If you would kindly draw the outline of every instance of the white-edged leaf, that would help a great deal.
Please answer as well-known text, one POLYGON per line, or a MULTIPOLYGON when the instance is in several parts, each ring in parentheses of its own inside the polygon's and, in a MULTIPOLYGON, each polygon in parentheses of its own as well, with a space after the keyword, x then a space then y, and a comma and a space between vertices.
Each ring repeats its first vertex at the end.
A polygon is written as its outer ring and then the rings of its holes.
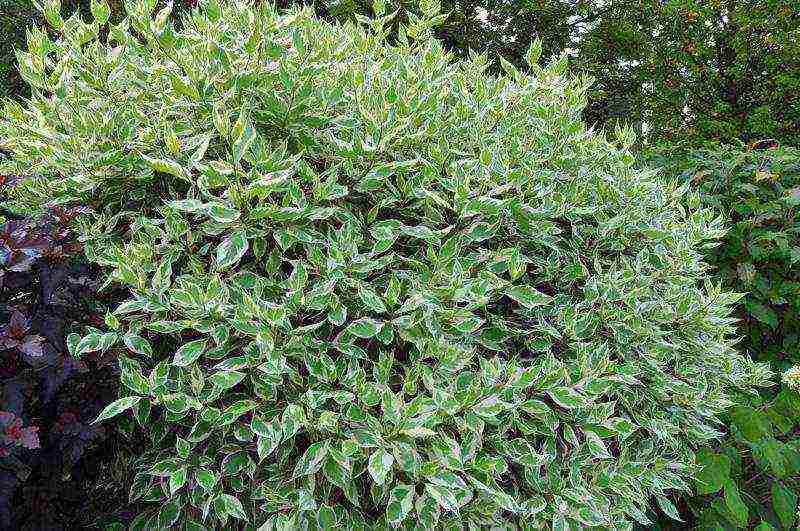
POLYGON ((244 231, 238 231, 228 235, 219 245, 216 250, 216 260, 217 266, 220 270, 228 268, 234 265, 242 258, 249 248, 248 240, 244 231))
POLYGON ((354 336, 367 339, 367 338, 371 338, 378 334, 382 326, 382 322, 369 318, 362 318, 352 323, 347 327, 347 331, 354 336))
POLYGON ((247 516, 240 500, 233 496, 226 494, 221 494, 218 499, 221 506, 224 507, 227 514, 241 520, 247 520, 247 516))
POLYGON ((237 371, 220 371, 210 376, 209 381, 216 387, 222 390, 228 389, 233 387, 242 381, 246 375, 244 373, 237 371))
POLYGON ((369 472, 376 484, 381 485, 385 482, 387 476, 391 470, 394 463, 394 458, 392 454, 381 448, 372 454, 369 460, 368 467, 369 472))
POLYGON ((186 174, 184 168, 177 162, 171 159, 153 158, 143 155, 143 158, 154 171, 171 175, 181 178, 185 178, 186 174))
POLYGON ((386 512, 386 517, 390 524, 396 527, 404 520, 414 507, 415 489, 412 485, 399 484, 391 491, 386 512))
POLYGON ((198 360, 205 350, 207 344, 207 340, 201 339, 184 344, 175 354, 173 360, 173 365, 184 367, 188 366, 198 360))
POLYGON ((135 406, 142 398, 137 396, 119 398, 104 408, 98 416, 92 423, 94 424, 113 417, 135 406))
POLYGON ((516 301, 527 308, 533 308, 539 306, 543 306, 548 304, 552 301, 552 297, 533 288, 523 285, 508 287, 504 292, 507 296, 516 301))
POLYGON ((195 473, 195 478, 198 484, 207 492, 211 492, 218 481, 218 477, 215 472, 204 468, 200 468, 195 473))
POLYGON ((588 431, 588 430, 584 432, 585 434, 587 447, 593 456, 598 459, 608 459, 612 457, 605 444, 598 434, 593 431, 588 431))
POLYGON ((312 444, 298 461, 294 469, 293 478, 296 478, 316 473, 322 466, 327 455, 330 441, 326 440, 312 444))
POLYGON ((220 223, 230 223, 238 220, 241 216, 241 212, 237 209, 220 202, 214 202, 206 205, 206 211, 211 218, 220 223))

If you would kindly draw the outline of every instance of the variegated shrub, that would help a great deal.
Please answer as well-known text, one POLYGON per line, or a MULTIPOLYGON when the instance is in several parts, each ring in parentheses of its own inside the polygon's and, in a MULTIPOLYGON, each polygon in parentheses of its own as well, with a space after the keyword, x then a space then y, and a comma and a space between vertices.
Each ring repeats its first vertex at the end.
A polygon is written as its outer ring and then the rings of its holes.
MULTIPOLYGON (((685 488, 694 466, 693 448, 718 435, 717 414, 729 404, 728 390, 763 384, 768 372, 735 353, 730 306, 739 298, 709 283, 700 250, 722 234, 720 222, 683 189, 633 168, 631 154, 582 125, 580 115, 589 79, 566 77, 564 57, 524 75, 507 64, 504 78, 485 75, 486 57, 454 62, 429 35, 439 17, 435 4, 424 5, 425 18, 411 20, 393 46, 384 41, 383 18, 344 26, 328 25, 304 10, 278 16, 271 6, 204 0, 177 31, 151 0, 130 5, 123 24, 101 30, 107 8, 94 3, 95 23, 61 19, 51 4, 45 8, 58 40, 33 31, 19 64, 34 93, 26 104, 6 103, 0 128, 0 142, 13 153, 4 171, 25 176, 12 193, 19 207, 76 201, 94 208, 82 225, 87 255, 109 271, 108 282, 128 286, 131 298, 106 318, 108 329, 70 338, 75 356, 99 349, 118 349, 125 393, 99 416, 101 420, 130 409, 153 440, 141 457, 131 496, 147 504, 134 528, 384 528, 631 528, 653 505, 677 517, 669 493, 685 488)), ((620 130, 619 144, 630 145, 630 134, 620 130)), ((536 44, 527 57, 536 66, 536 44)))

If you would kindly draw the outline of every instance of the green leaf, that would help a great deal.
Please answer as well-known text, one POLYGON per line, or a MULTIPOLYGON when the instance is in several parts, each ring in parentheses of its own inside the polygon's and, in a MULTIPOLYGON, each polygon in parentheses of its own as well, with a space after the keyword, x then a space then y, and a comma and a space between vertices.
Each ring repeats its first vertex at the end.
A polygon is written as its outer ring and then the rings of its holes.
POLYGON ((183 212, 194 213, 199 212, 205 209, 206 205, 202 202, 196 199, 184 199, 180 200, 176 200, 168 202, 167 205, 170 208, 183 212))
POLYGON ((435 499, 426 492, 417 498, 415 505, 416 512, 420 525, 422 525, 423 529, 432 529, 436 528, 441 512, 437 500, 435 499))
POLYGON ((414 507, 415 489, 412 485, 399 484, 391 491, 386 512, 386 517, 388 521, 392 526, 397 527, 408 515, 414 507))
POLYGON ((216 221, 220 223, 231 223, 236 221, 241 217, 241 212, 237 209, 222 203, 215 202, 207 205, 207 211, 209 216, 216 221))
POLYGON ((761 322, 766 324, 775 331, 778 325, 778 315, 773 309, 755 301, 751 300, 746 300, 745 305, 748 312, 761 322))
POLYGON ((771 435, 771 424, 767 416, 751 407, 742 406, 738 406, 731 409, 729 413, 732 423, 741 433, 747 440, 754 443, 759 441, 763 438, 771 435))
POLYGON ((781 523, 785 529, 792 529, 797 515, 797 507, 798 497, 796 493, 780 482, 777 481, 772 484, 772 489, 771 493, 773 509, 779 518, 781 523))
POLYGON ((81 340, 81 338, 78 334, 74 333, 70 333, 66 338, 66 342, 68 351, 73 357, 78 357, 78 351, 77 353, 78 346, 81 340))
POLYGON ((293 264, 294 268, 287 282, 288 289, 294 291, 303 289, 307 284, 309 276, 307 270, 303 261, 294 261, 293 264))
POLYGON ((423 438, 430 437, 436 435, 436 432, 429 428, 423 427, 416 427, 402 430, 402 433, 412 438, 423 438))
POLYGON ((306 451, 296 464, 293 475, 293 479, 304 476, 314 474, 321 468, 324 463, 329 447, 330 441, 326 440, 310 445, 306 451))
POLYGON ((380 166, 371 170, 356 184, 355 189, 360 192, 366 192, 384 187, 389 176, 391 176, 391 170, 385 166, 380 166))
POLYGON ((332 483, 345 490, 351 478, 351 466, 350 461, 341 454, 333 449, 330 449, 326 460, 323 467, 323 472, 326 478, 332 483))
POLYGON ((656 497, 659 506, 666 515, 673 519, 677 521, 683 521, 680 517, 678 512, 674 504, 666 496, 660 495, 656 497))
POLYGON ((425 484, 425 492, 433 498, 445 511, 454 512, 458 510, 458 502, 453 491, 441 485, 429 484, 425 484))
POLYGON ((376 313, 385 313, 387 309, 383 301, 375 291, 365 286, 360 286, 358 292, 360 298, 362 302, 367 308, 376 313))
POLYGON ((171 84, 174 91, 181 95, 185 96, 191 100, 196 101, 200 99, 199 93, 194 85, 190 83, 186 83, 181 77, 173 73, 170 77, 171 84))
POLYGON ((387 476, 391 470, 394 463, 394 458, 392 454, 381 448, 380 448, 371 455, 368 465, 368 470, 376 484, 380 485, 384 484, 387 476))
POLYGON ((195 478, 198 484, 208 493, 212 492, 218 480, 217 475, 212 471, 208 469, 202 468, 195 471, 195 478))
POLYGON ((205 350, 207 344, 207 340, 203 339, 190 342, 183 345, 175 354, 173 360, 173 365, 184 367, 188 366, 198 360, 205 350))
POLYGON ((724 484, 724 497, 725 505, 734 523, 740 527, 746 527, 749 519, 749 511, 747 506, 742 499, 736 484, 734 481, 730 480, 724 484))
POLYGON ((143 397, 132 396, 130 397, 126 397, 116 400, 104 408, 98 416, 91 424, 94 424, 113 417, 135 406, 143 397))
POLYGON ((238 165, 256 139, 257 135, 256 131, 247 118, 247 113, 242 111, 231 131, 233 143, 233 163, 238 165))
POLYGON ((332 508, 324 504, 318 511, 316 520, 320 530, 324 530, 335 529, 337 526, 337 519, 336 514, 332 508))
POLYGON ((561 407, 565 409, 574 409, 580 407, 584 407, 586 404, 586 399, 572 388, 560 387, 547 391, 547 394, 561 407))
POLYGON ((154 171, 171 175, 184 179, 186 178, 185 170, 183 168, 178 162, 170 159, 152 158, 147 156, 143 156, 144 159, 154 171))
POLYGON ((152 347, 147 340, 137 335, 131 334, 125 334, 123 337, 123 342, 130 351, 150 357, 152 357, 153 352, 152 347))
POLYGON ((219 505, 224 508, 225 512, 229 515, 241 520, 246 520, 248 519, 243 506, 239 499, 233 496, 226 494, 222 494, 217 498, 219 501, 219 505))
POLYGON ((74 356, 79 357, 83 354, 96 351, 102 349, 103 339, 103 334, 97 333, 90 333, 80 339, 80 340, 75 348, 74 356))
POLYGON ((169 485, 170 495, 174 495, 186 483, 187 477, 187 467, 181 467, 170 474, 169 485))
POLYGON ((268 423, 264 422, 258 416, 254 416, 251 422, 251 428, 258 437, 257 442, 257 451, 259 460, 263 460, 277 448, 283 437, 283 432, 278 419, 275 419, 268 423))
POLYGON ((291 404, 286 407, 281 418, 281 422, 284 439, 289 439, 293 437, 307 421, 304 409, 299 406, 294 404, 291 404))
POLYGON ((698 464, 702 467, 697 474, 695 478, 696 490, 697 494, 702 495, 715 493, 719 491, 729 479, 729 475, 731 466, 730 458, 726 455, 722 454, 716 454, 708 450, 702 450, 698 455, 698 464))
POLYGON ((473 411, 479 416, 490 419, 494 418, 504 410, 508 409, 509 405, 502 401, 500 399, 497 395, 492 395, 483 399, 473 407, 473 411))
POLYGON ((588 449, 593 456, 598 459, 610 459, 612 457, 602 439, 599 435, 592 431, 588 430, 584 432, 588 449))
POLYGON ((158 528, 163 529, 170 529, 177 521, 181 513, 181 507, 179 499, 175 499, 170 501, 163 505, 158 514, 158 528))
POLYGON ((244 231, 237 231, 227 236, 218 246, 216 252, 216 262, 218 269, 223 270, 228 268, 239 262, 249 248, 248 240, 244 231))
POLYGON ((533 308, 550 304, 553 298, 528 286, 520 285, 507 288, 504 292, 506 295, 516 301, 520 304, 527 308, 533 308))
POLYGON ((188 459, 191 452, 191 444, 183 438, 176 436, 176 451, 181 459, 188 459))
POLYGON ((347 328, 347 331, 354 336, 367 339, 376 336, 382 327, 382 323, 373 319, 367 318, 363 318, 351 323, 347 328))
POLYGON ((246 375, 244 373, 236 371, 220 371, 210 376, 209 380, 217 389, 224 390, 234 387, 244 379, 246 375))
POLYGON ((102 25, 106 24, 110 18, 111 10, 107 2, 103 1, 91 0, 90 7, 91 12, 94 19, 97 24, 102 25))

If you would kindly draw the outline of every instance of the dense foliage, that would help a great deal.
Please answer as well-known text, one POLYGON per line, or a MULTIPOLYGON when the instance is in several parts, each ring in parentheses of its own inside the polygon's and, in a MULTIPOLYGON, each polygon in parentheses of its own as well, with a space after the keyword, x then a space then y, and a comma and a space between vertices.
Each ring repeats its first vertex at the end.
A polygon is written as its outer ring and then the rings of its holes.
MULTIPOLYGON (((73 355, 123 348, 121 381, 126 390, 97 420, 131 410, 152 438, 132 485, 132 498, 152 503, 136 525, 232 525, 232 519, 266 527, 387 525, 426 528, 497 524, 632 527, 654 500, 667 514, 678 517, 669 495, 688 486, 695 447, 719 435, 718 415, 730 404, 730 392, 764 384, 769 373, 734 351, 732 306, 739 297, 708 282, 701 249, 722 234, 720 219, 696 207, 700 198, 633 166, 634 157, 586 128, 580 119, 588 80, 568 76, 563 58, 541 70, 536 45, 529 51, 530 76, 506 63, 507 76, 487 76, 485 56, 452 62, 429 30, 441 18, 432 2, 400 32, 396 47, 385 43, 382 19, 365 22, 370 28, 324 24, 306 10, 278 17, 269 3, 256 7, 206 0, 175 31, 166 9, 152 16, 154 1, 133 4, 127 20, 99 38, 109 8, 93 3, 95 22, 62 21, 54 8, 47 13, 58 39, 33 31, 21 63, 34 97, 23 105, 6 102, 0 132, 13 158, 0 169, 26 177, 14 187, 14 204, 30 208, 73 199, 94 208, 81 227, 87 256, 110 272, 108 282, 127 286, 132 296, 106 318, 107 329, 67 340, 73 355)), ((618 130, 619 141, 630 146, 630 131, 618 130)))
POLYGON ((793 367, 800 365, 800 209, 800 150, 784 148, 771 141, 745 146, 710 145, 700 150, 663 149, 649 158, 669 175, 677 174, 700 190, 705 202, 725 214, 731 226, 722 245, 708 256, 720 278, 729 289, 747 293, 739 308, 739 329, 744 339, 739 347, 756 359, 770 363, 776 372, 784 374, 784 386, 766 391, 757 399, 742 398, 725 418, 732 432, 720 449, 701 452, 700 462, 704 467, 698 479, 697 491, 706 497, 694 500, 693 507, 704 523, 718 522, 739 527, 754 527, 763 520, 777 529, 793 529, 800 486, 800 439, 797 434, 800 423, 800 387, 792 383, 793 367))
POLYGON ((94 444, 106 440, 107 428, 90 423, 115 397, 117 389, 116 361, 105 356, 88 356, 79 361, 68 354, 64 337, 72 327, 103 324, 96 295, 97 272, 74 257, 81 247, 68 227, 72 219, 84 212, 80 209, 55 207, 38 219, 23 219, 8 211, 0 229, 0 387, 2 403, 0 417, 0 529, 42 528, 65 529, 82 522, 80 512, 88 504, 84 496, 87 480, 100 472, 100 466, 89 467, 87 476, 80 465, 82 460, 99 461, 105 453, 94 444))
MULTIPOLYGON (((499 56, 522 69, 528 68, 524 56, 533 39, 540 39, 543 49, 541 64, 565 51, 570 54, 572 70, 592 75, 596 81, 588 93, 589 102, 583 116, 592 125, 601 126, 621 122, 634 124, 640 132, 660 141, 697 143, 710 139, 725 141, 775 138, 789 145, 800 146, 800 97, 800 11, 792 0, 725 1, 721 0, 618 0, 606 1, 568 0, 443 0, 442 5, 447 17, 435 31, 447 49, 464 58, 470 50, 488 53, 494 69, 500 71, 499 56)), ((1 39, 5 39, 0 65, 0 73, 17 71, 11 44, 24 48, 25 27, 42 19, 33 14, 32 0, 0 0, 1 39)), ((280 0, 279 8, 306 3, 328 20, 346 20, 372 13, 372 3, 365 0, 280 0)), ((400 22, 420 13, 418 1, 386 0, 387 12, 398 11, 391 28, 394 36, 400 22)), ((69 14, 78 5, 88 14, 90 1, 65 1, 62 11, 69 14)), ((21 94, 23 86, 13 74, 5 91, 21 94)), ((123 14, 122 2, 110 2, 114 21, 123 14)), ((195 0, 175 1, 176 12, 195 5, 195 0)))
POLYGON ((747 293, 740 310, 743 347, 756 359, 773 363, 776 370, 781 372, 800 362, 800 149, 781 147, 767 140, 748 147, 713 145, 699 150, 663 149, 650 159, 652 163, 663 167, 662 172, 671 175, 678 175, 698 188, 705 203, 724 214, 730 226, 723 244, 707 257, 728 287, 747 293))

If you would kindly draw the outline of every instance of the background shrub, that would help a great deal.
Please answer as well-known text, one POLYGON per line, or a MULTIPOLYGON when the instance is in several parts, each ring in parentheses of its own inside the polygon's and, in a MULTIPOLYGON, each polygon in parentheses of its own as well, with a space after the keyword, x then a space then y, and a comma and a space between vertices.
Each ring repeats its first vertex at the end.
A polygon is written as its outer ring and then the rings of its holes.
POLYGON ((0 97, 25 94, 27 88, 18 73, 14 52, 15 48, 23 48, 25 41, 25 32, 26 28, 35 24, 40 21, 31 2, 24 0, 1 0, 0 5, 0 97))
POLYGON ((665 148, 650 157, 650 164, 662 166, 667 175, 679 175, 699 189, 704 202, 724 214, 731 226, 722 245, 707 257, 718 272, 719 276, 729 288, 747 293, 740 310, 743 348, 759 360, 771 362, 780 373, 800 361, 800 149, 781 147, 775 141, 764 141, 751 146, 713 145, 700 149, 665 148))
MULTIPOLYGON (((730 404, 730 391, 765 383, 768 373, 735 352, 730 310, 737 297, 708 282, 700 248, 721 235, 719 220, 695 208, 698 198, 633 167, 634 157, 586 129, 580 119, 588 81, 567 76, 563 57, 541 70, 536 46, 529 53, 530 76, 505 63, 506 77, 487 77, 485 56, 453 63, 428 31, 441 18, 431 3, 388 46, 380 19, 361 27, 327 25, 305 10, 278 17, 270 4, 253 7, 207 0, 175 30, 165 10, 152 17, 153 2, 131 5, 128 22, 108 28, 108 42, 98 38, 107 9, 96 3, 93 24, 49 18, 64 33, 54 41, 34 31, 22 72, 34 95, 24 106, 6 102, 0 132, 14 156, 3 168, 27 177, 14 188, 14 204, 38 207, 52 201, 77 200, 94 208, 81 229, 88 257, 109 271, 109 282, 126 286, 132 295, 107 318, 108 330, 67 339, 76 357, 111 347, 128 351, 120 355, 123 396, 102 412, 99 421, 130 409, 152 438, 132 485, 132 498, 153 504, 134 527, 222 525, 313 526, 403 525, 424 527, 503 524, 631 527, 634 520, 646 524, 649 500, 677 518, 669 493, 688 488, 695 447, 719 435, 718 415, 730 404)), ((630 131, 619 130, 620 142, 630 146, 630 131)))
MULTIPOLYGON (((748 146, 711 144, 702 149, 663 148, 650 155, 650 163, 664 167, 666 175, 677 175, 699 189, 704 202, 724 214, 731 226, 722 245, 707 256, 722 282, 730 289, 746 293, 743 303, 737 307, 742 338, 740 348, 755 359, 769 363, 777 373, 784 373, 800 363, 800 212, 800 151, 770 140, 748 146)), ((763 391, 759 397, 739 397, 737 405, 725 418, 731 432, 720 447, 702 452, 700 456, 701 472, 695 489, 703 496, 690 504, 705 526, 717 524, 742 528, 756 526, 763 522, 775 529, 793 529, 795 524, 800 472, 800 396, 787 383, 763 391)))

